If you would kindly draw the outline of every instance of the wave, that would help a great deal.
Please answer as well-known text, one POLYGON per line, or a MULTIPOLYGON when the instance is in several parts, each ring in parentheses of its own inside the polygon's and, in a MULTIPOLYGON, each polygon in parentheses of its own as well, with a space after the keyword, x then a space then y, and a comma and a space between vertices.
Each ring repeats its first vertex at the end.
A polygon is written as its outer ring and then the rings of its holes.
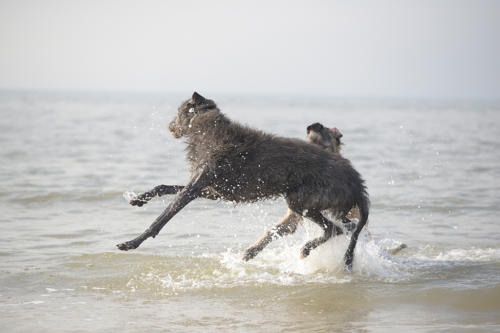
POLYGON ((122 197, 123 193, 118 191, 105 191, 103 192, 55 192, 35 194, 23 193, 18 195, 9 193, 10 198, 8 202, 14 203, 27 204, 48 203, 65 201, 80 202, 94 202, 99 201, 114 200, 122 197))

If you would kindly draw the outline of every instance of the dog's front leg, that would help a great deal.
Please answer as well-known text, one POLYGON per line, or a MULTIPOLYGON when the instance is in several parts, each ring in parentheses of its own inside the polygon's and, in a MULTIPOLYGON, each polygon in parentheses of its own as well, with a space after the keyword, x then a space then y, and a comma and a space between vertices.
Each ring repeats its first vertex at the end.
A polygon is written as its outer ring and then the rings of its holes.
POLYGON ((175 194, 181 191, 185 186, 173 185, 158 185, 151 190, 143 193, 137 196, 138 197, 129 201, 130 205, 137 206, 141 207, 149 201, 156 196, 160 196, 170 194, 175 194))
POLYGON ((212 178, 212 174, 206 166, 205 168, 195 174, 188 184, 179 193, 174 200, 155 221, 153 224, 140 235, 134 239, 117 245, 118 248, 125 251, 139 247, 143 241, 150 237, 154 238, 171 218, 190 202, 198 197, 204 187, 211 184, 212 178))
MULTIPOLYGON (((150 191, 141 194, 136 198, 129 201, 130 205, 137 206, 141 207, 157 195, 159 196, 171 194, 176 194, 183 190, 185 186, 177 185, 158 185, 150 191)), ((200 193, 199 197, 212 200, 217 200, 221 199, 221 196, 211 188, 209 187, 203 189, 200 193)))

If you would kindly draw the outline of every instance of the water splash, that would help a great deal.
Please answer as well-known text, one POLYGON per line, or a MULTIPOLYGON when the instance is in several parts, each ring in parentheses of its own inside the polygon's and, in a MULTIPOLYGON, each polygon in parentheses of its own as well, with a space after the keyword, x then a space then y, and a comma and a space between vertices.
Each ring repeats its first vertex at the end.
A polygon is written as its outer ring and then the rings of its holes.
POLYGON ((230 248, 220 253, 208 253, 187 257, 174 257, 152 256, 143 261, 130 273, 124 289, 133 292, 148 290, 156 294, 173 294, 184 292, 241 287, 247 288, 268 286, 285 287, 313 284, 342 284, 360 280, 401 281, 412 277, 405 268, 405 265, 383 250, 388 240, 376 241, 362 232, 355 254, 353 274, 345 273, 343 257, 349 241, 348 237, 338 237, 319 247, 303 260, 299 259, 300 248, 304 241, 281 241, 263 251, 254 259, 248 262, 242 260, 243 250, 230 248))
POLYGON ((123 193, 123 198, 129 202, 132 200, 136 199, 138 196, 139 195, 132 191, 127 191, 123 193))

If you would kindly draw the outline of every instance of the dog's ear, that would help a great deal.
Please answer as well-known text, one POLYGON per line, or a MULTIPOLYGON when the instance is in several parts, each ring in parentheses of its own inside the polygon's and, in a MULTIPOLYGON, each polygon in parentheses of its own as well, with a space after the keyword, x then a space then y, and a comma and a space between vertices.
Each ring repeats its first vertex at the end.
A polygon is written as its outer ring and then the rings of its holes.
POLYGON ((192 98, 196 105, 200 105, 205 103, 204 102, 207 100, 205 98, 196 92, 194 92, 192 96, 192 98))
POLYGON ((342 138, 343 136, 343 135, 336 127, 333 127, 329 129, 333 132, 335 138, 338 139, 342 138))
POLYGON ((322 124, 318 123, 313 123, 307 127, 307 132, 308 134, 311 130, 315 132, 319 133, 323 130, 324 126, 322 124))

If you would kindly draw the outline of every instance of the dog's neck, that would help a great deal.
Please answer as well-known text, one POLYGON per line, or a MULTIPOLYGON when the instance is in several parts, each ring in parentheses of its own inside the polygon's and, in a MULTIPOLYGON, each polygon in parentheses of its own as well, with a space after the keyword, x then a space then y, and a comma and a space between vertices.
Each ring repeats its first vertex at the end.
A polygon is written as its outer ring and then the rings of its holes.
POLYGON ((229 152, 233 153, 244 152, 248 149, 248 143, 256 144, 258 141, 267 140, 274 136, 247 127, 232 121, 217 109, 215 109, 204 113, 200 113, 191 123, 191 127, 189 131, 186 135, 188 145, 186 149, 188 154, 188 159, 193 170, 206 163, 212 163, 220 158, 229 152))
POLYGON ((198 114, 193 117, 190 122, 190 132, 186 135, 188 147, 187 148, 188 158, 192 168, 194 168, 208 161, 217 150, 221 150, 226 145, 233 139, 230 133, 230 127, 234 125, 217 109, 198 114))

